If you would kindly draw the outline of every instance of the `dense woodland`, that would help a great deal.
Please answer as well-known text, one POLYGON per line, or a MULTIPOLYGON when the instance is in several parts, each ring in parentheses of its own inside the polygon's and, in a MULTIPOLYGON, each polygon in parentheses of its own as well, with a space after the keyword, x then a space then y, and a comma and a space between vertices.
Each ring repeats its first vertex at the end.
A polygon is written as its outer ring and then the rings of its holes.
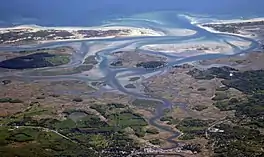
POLYGON ((43 40, 52 40, 56 37, 60 37, 66 39, 70 39, 71 36, 73 36, 73 34, 67 31, 59 30, 55 30, 49 29, 51 30, 40 30, 35 32, 25 31, 24 30, 10 31, 3 33, 0 34, 0 44, 1 44, 7 41, 15 41, 19 39, 21 43, 22 42, 27 42, 32 41, 32 42, 36 40, 42 39, 43 40))
POLYGON ((142 67, 148 69, 152 69, 159 68, 165 66, 166 62, 160 61, 150 61, 148 62, 142 62, 137 64, 136 67, 142 67))
POLYGON ((66 64, 70 62, 70 56, 68 55, 50 54, 45 52, 41 52, 39 53, 35 53, 24 56, 22 56, 6 60, 0 62, 0 68, 13 69, 24 69, 39 68, 56 66, 66 64))
POLYGON ((218 68, 210 68, 203 71, 196 69, 193 70, 188 73, 197 79, 211 79, 218 78, 225 79, 221 82, 226 86, 223 90, 227 90, 229 88, 234 88, 244 93, 245 95, 244 97, 239 99, 235 98, 229 98, 228 96, 220 95, 222 96, 217 95, 213 100, 215 101, 214 105, 223 111, 229 111, 233 110, 235 113, 235 117, 226 118, 233 123, 231 124, 221 124, 217 126, 220 129, 225 131, 222 133, 217 132, 215 133, 211 133, 209 140, 216 155, 216 156, 227 157, 233 156, 246 157, 259 157, 264 156, 263 145, 264 147, 264 136, 261 132, 264 127, 264 71, 262 70, 240 72, 235 69, 227 67, 222 67, 218 68), (234 73, 231 78, 230 73, 234 73))

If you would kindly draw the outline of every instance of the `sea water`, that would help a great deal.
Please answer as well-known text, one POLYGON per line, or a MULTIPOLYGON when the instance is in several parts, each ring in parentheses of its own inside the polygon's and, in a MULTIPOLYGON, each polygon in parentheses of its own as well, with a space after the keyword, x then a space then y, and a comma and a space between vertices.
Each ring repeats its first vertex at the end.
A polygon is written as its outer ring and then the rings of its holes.
POLYGON ((129 25, 135 25, 142 24, 142 21, 145 20, 144 25, 151 27, 151 23, 155 23, 161 25, 165 24, 184 25, 185 21, 180 18, 186 16, 190 19, 202 22, 206 22, 218 19, 226 19, 251 18, 264 16, 264 0, 203 0, 133 0, 129 1, 125 0, 2 0, 0 7, 0 26, 5 27, 19 25, 24 25, 33 24, 45 26, 88 26, 111 25, 125 25, 129 23, 129 25), (150 25, 145 21, 150 21, 150 25), (179 15, 185 15, 183 16, 177 16, 179 15))

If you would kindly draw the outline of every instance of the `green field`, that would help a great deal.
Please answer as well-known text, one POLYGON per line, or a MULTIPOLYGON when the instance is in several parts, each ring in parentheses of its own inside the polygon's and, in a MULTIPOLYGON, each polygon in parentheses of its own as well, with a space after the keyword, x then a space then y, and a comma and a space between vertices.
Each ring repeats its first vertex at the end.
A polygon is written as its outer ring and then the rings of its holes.
MULTIPOLYGON (((134 149, 139 149, 138 144, 133 140, 128 137, 124 130, 128 127, 132 128, 137 136, 142 137, 145 135, 146 131, 145 127, 148 125, 144 118, 140 115, 135 113, 122 104, 93 105, 95 109, 101 112, 109 120, 106 122, 101 120, 98 116, 85 111, 72 109, 66 110, 62 113, 66 115, 66 119, 62 120, 50 118, 35 119, 36 116, 53 114, 47 109, 43 109, 39 107, 38 103, 33 103, 26 111, 16 114, 11 117, 7 117, 1 120, 2 125, 0 128, 0 154, 8 157, 15 156, 27 157, 40 156, 95 156, 102 156, 102 150, 109 149, 115 149, 117 146, 121 151, 128 152, 134 149), (83 116, 73 121, 70 115, 78 112, 86 113, 83 116)), ((104 156, 112 156, 108 154, 104 154, 104 156)))

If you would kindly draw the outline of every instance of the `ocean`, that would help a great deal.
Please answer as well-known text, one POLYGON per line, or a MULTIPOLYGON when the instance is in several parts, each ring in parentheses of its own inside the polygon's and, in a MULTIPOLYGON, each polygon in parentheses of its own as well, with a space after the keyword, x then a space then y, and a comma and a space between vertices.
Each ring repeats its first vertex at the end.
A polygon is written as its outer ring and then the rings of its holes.
POLYGON ((264 0, 223 0, 219 1, 205 0, 134 0, 132 1, 120 0, 47 0, 2 0, 0 7, 0 26, 4 27, 33 24, 44 26, 95 26, 123 22, 122 19, 129 20, 131 25, 133 20, 135 24, 139 20, 150 20, 158 22, 171 21, 178 22, 173 20, 175 16, 173 15, 186 15, 190 16, 194 19, 209 21, 213 19, 251 18, 264 16, 264 0))

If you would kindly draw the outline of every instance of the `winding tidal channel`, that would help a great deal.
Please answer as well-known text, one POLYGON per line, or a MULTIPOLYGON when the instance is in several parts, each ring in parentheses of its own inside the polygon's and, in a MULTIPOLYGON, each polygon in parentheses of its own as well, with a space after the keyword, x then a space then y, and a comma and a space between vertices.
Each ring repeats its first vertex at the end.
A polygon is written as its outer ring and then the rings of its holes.
MULTIPOLYGON (((160 125, 156 122, 163 116, 163 110, 167 108, 171 108, 173 104, 169 101, 163 98, 158 97, 154 97, 137 89, 130 89, 123 87, 127 84, 123 82, 129 82, 129 78, 138 77, 142 78, 136 82, 138 83, 152 76, 163 74, 170 68, 176 65, 198 61, 200 60, 224 57, 246 53, 251 51, 259 46, 257 41, 249 38, 221 33, 212 33, 200 28, 189 21, 178 16, 177 21, 181 20, 181 28, 192 30, 196 32, 195 34, 187 36, 179 36, 168 33, 170 29, 174 29, 175 26, 170 23, 162 24, 158 24, 152 21, 137 21, 137 27, 143 27, 164 32, 165 36, 149 36, 138 37, 102 39, 71 41, 58 41, 31 46, 30 45, 21 47, 0 47, 0 51, 11 51, 34 50, 45 48, 50 48, 64 46, 69 46, 76 50, 76 53, 73 53, 70 64, 56 67, 30 70, 25 70, 14 73, 6 73, 0 74, 0 77, 10 76, 28 80, 52 80, 75 79, 85 81, 88 85, 92 86, 92 82, 100 82, 104 84, 104 86, 100 87, 93 86, 98 89, 97 93, 108 92, 117 92, 138 99, 148 100, 160 102, 161 105, 157 105, 155 115, 149 119, 149 124, 169 133, 173 135, 166 140, 174 146, 178 145, 173 139, 179 136, 180 133, 172 130, 168 127, 160 125), (232 47, 232 52, 222 53, 199 54, 188 56, 177 55, 177 53, 170 53, 146 50, 141 47, 148 45, 171 44, 195 42, 203 42, 205 41, 213 41, 228 45, 232 47), (136 50, 137 52, 155 55, 166 58, 168 63, 164 67, 152 70, 148 70, 141 68, 135 68, 114 67, 109 65, 117 58, 110 54, 119 51, 124 51, 127 50, 136 50), (86 57, 93 56, 95 55, 98 63, 94 68, 87 72, 69 75, 59 75, 45 76, 43 72, 51 71, 55 74, 63 69, 68 68, 77 67, 83 64, 86 57), (250 42, 250 46, 242 48, 229 42, 229 39, 250 42), (36 73, 43 73, 43 75, 36 75, 36 73)), ((135 26, 135 25, 123 20, 122 25, 135 26)), ((178 104, 182 106, 187 104, 178 104)))

